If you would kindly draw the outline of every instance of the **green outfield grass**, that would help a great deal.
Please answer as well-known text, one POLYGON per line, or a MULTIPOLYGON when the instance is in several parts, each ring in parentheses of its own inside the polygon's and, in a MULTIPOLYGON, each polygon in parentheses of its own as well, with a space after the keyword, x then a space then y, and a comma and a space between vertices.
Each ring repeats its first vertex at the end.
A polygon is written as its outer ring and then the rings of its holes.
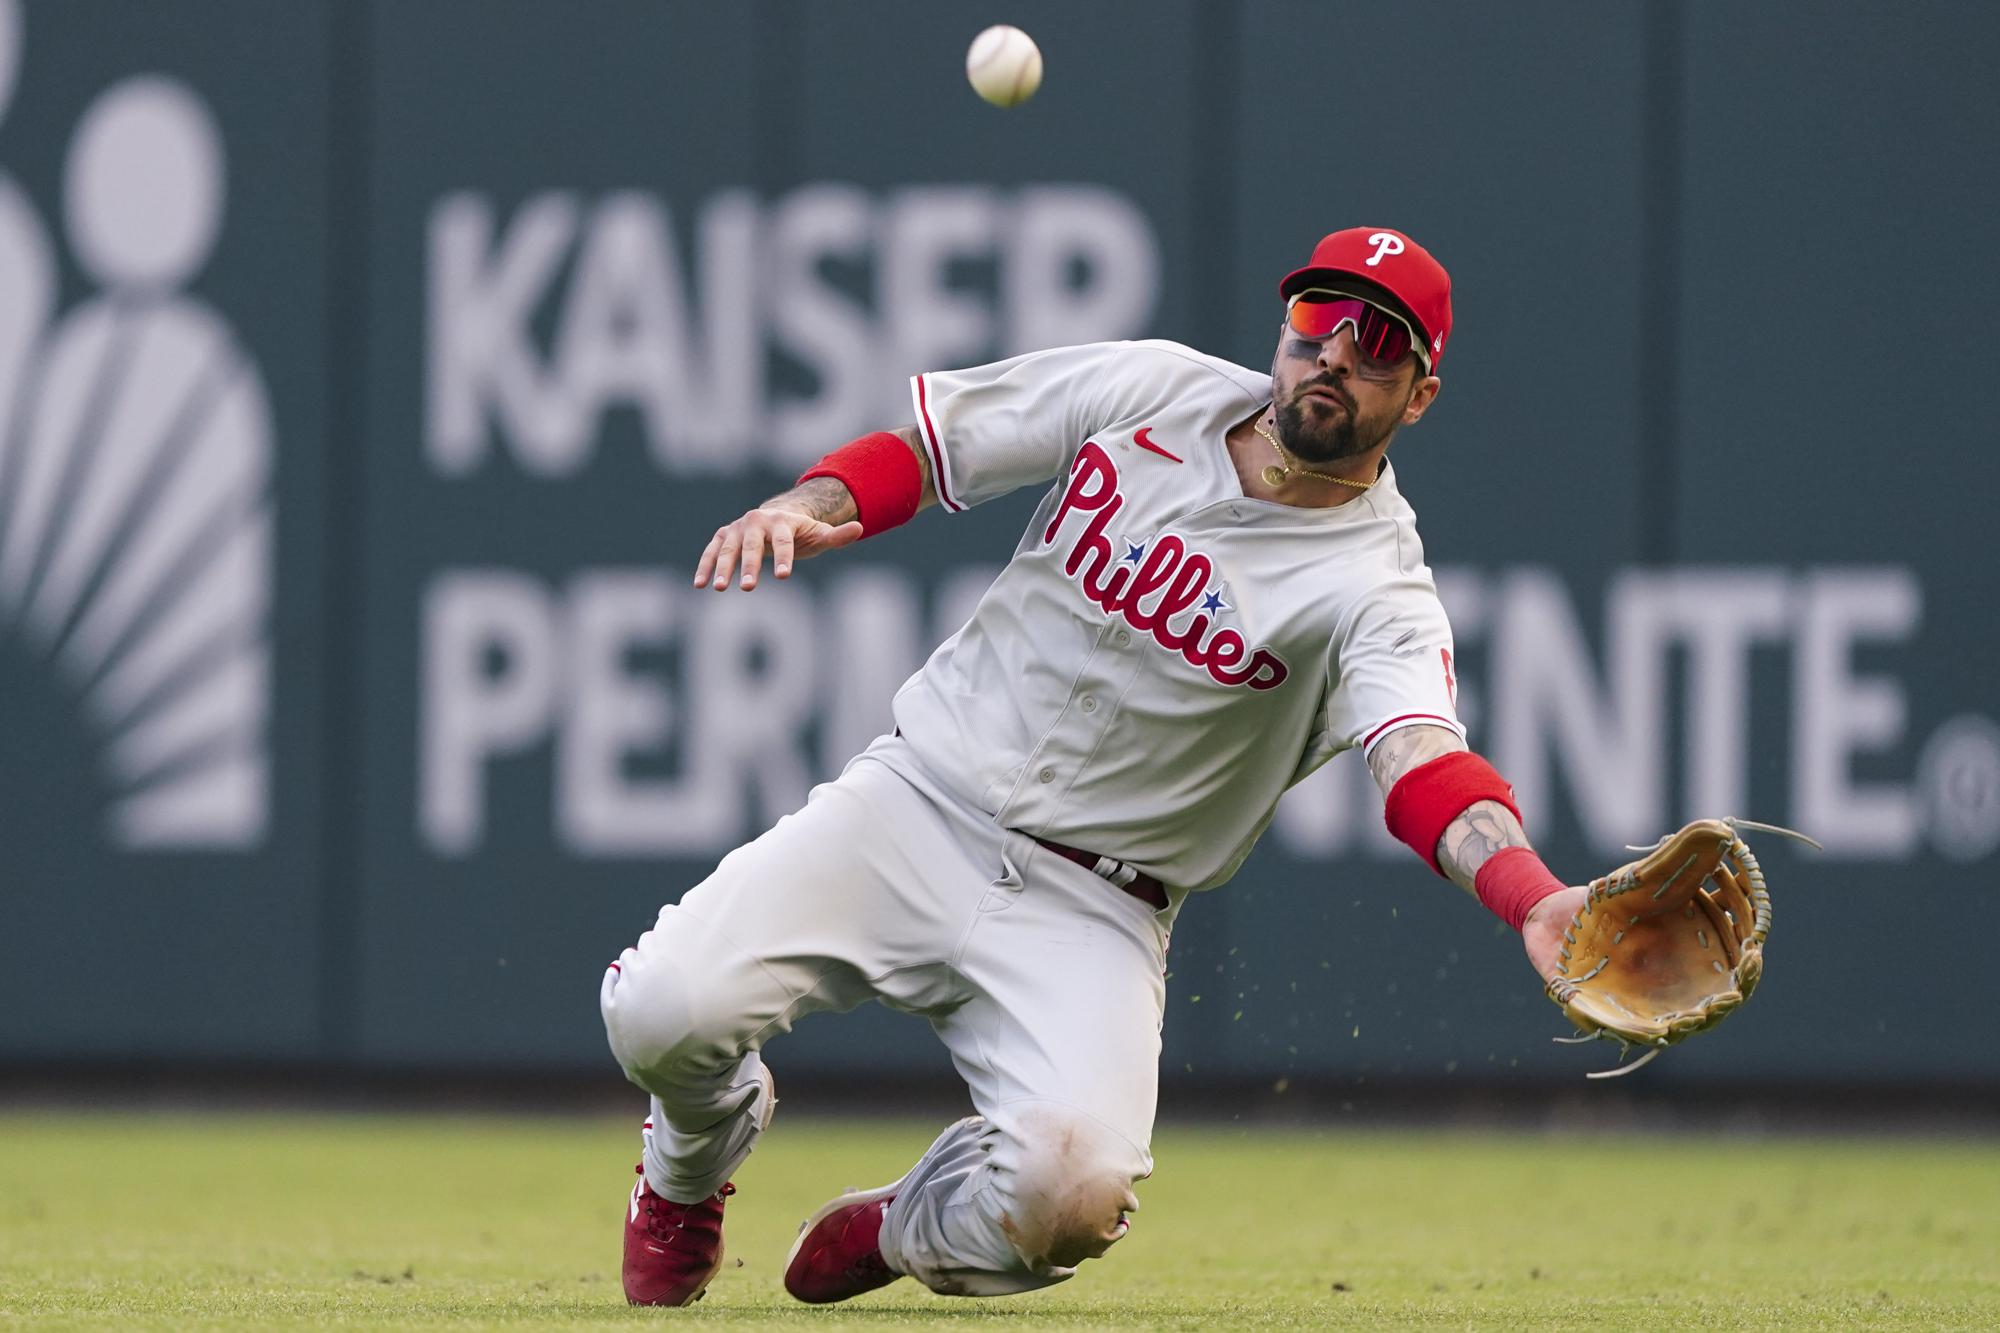
POLYGON ((839 1308, 802 1308, 783 1296, 778 1267, 800 1217, 840 1187, 893 1179, 929 1140, 931 1125, 816 1122, 782 1114, 729 1205, 730 1262, 704 1302, 687 1312, 628 1310, 618 1288, 619 1231, 637 1136, 631 1123, 568 1119, 0 1115, 0 1323, 119 1328, 368 1324, 579 1326, 622 1322, 907 1328, 926 1324, 1097 1328, 1564 1327, 1593 1330, 1734 1327, 2000 1327, 2000 1144, 1876 1140, 1754 1140, 1308 1131, 1166 1130, 1155 1143, 1158 1166, 1129 1239, 1066 1286, 1006 1301, 942 1301, 906 1282, 839 1308))

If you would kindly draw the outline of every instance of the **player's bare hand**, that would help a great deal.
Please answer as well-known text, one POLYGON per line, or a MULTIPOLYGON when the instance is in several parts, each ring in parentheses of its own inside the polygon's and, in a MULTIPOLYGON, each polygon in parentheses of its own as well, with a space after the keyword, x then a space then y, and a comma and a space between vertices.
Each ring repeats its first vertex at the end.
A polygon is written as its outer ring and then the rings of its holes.
POLYGON ((693 581, 695 587, 708 586, 719 592, 727 589, 734 577, 745 592, 756 587, 767 551, 771 557, 775 578, 788 579, 795 561, 853 543, 864 534, 859 521, 832 525, 792 508, 774 505, 759 507, 717 530, 700 557, 693 581))
POLYGON ((1586 886, 1569 886, 1544 898, 1531 909, 1523 925, 1523 940, 1530 961, 1545 982, 1560 972, 1559 956, 1565 931, 1589 894, 1586 886))

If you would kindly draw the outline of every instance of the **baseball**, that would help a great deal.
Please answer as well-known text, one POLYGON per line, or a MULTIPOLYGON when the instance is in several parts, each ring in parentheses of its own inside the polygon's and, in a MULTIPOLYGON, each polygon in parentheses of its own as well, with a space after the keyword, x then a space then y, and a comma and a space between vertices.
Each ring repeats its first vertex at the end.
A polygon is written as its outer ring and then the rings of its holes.
POLYGON ((975 91, 987 102, 1003 108, 1018 105, 1032 97, 1040 85, 1043 69, 1042 55, 1034 40, 1019 28, 1009 25, 995 25, 987 28, 974 39, 967 53, 967 77, 975 91))

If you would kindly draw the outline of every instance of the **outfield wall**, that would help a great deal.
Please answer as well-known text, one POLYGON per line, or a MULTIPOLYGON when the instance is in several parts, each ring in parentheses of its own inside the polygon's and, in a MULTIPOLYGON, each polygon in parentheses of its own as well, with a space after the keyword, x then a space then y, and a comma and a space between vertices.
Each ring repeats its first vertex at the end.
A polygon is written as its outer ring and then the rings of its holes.
MULTIPOLYGON (((2000 13, 1976 4, 1599 4, 1015 3, 1005 16, 1041 39, 1048 84, 1024 109, 993 111, 963 86, 962 49, 987 16, 927 3, 120 3, 0 0, 0 1061, 309 1059, 382 1066, 607 1067, 594 1000, 603 963, 724 852, 769 824, 885 725, 892 688, 965 614, 1035 503, 1029 494, 920 523, 745 598, 699 598, 684 586, 708 530, 781 486, 833 441, 909 418, 906 373, 1094 337, 1167 336, 1261 365, 1279 315, 1273 284, 1331 227, 1380 221, 1419 236, 1454 272, 1458 317, 1439 405, 1395 454, 1456 622, 1463 703, 1475 740, 1513 779, 1550 863, 1579 878, 1691 815, 1736 812, 1818 833, 1825 856, 1768 849, 1779 905, 1766 992, 1719 1037, 1648 1078, 2000 1079, 1985 960, 2000 927, 2000 734, 1990 699, 1996 566, 1984 543, 2000 479, 1982 331, 2000 287, 1992 234, 2000 13)), ((1387 840, 1366 774, 1346 755, 1296 791, 1236 884, 1191 903, 1175 932, 1167 1067, 1228 1075, 1571 1074, 1581 1063, 1503 930, 1387 840)), ((874 1012, 806 1024, 781 1057, 794 1070, 944 1069, 916 1023, 874 1012)))

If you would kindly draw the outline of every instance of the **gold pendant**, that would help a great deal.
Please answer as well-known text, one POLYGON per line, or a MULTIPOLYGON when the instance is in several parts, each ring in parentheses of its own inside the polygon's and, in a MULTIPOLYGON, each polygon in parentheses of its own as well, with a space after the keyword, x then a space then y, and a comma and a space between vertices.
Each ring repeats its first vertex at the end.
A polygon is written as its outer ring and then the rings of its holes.
POLYGON ((1285 485, 1289 474, 1288 469, 1279 465, 1273 464, 1264 467, 1261 474, 1263 481, 1268 485, 1275 488, 1285 485))

